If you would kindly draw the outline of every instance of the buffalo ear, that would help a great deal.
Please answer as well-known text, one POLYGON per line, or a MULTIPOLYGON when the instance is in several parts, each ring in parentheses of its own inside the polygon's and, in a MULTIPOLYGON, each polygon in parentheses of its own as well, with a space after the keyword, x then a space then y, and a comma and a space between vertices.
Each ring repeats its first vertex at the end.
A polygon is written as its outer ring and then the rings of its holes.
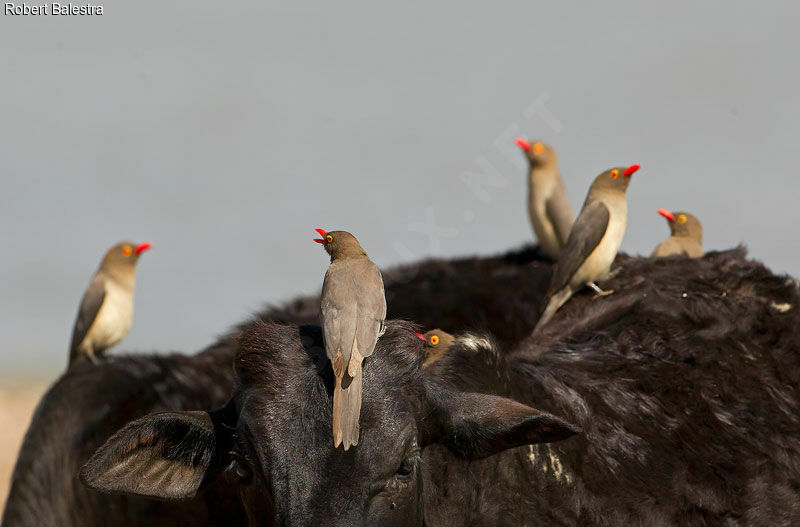
POLYGON ((218 442, 212 417, 208 412, 196 411, 151 414, 128 424, 106 441, 83 467, 80 472, 80 480, 90 488, 104 492, 116 492, 174 500, 186 499, 194 496, 208 474, 216 476, 214 464, 218 464, 217 446, 218 442))
POLYGON ((429 402, 433 411, 424 442, 440 442, 457 455, 471 459, 487 457, 507 449, 535 443, 544 443, 564 440, 582 431, 562 419, 507 398, 485 394, 456 391, 439 385, 428 391, 429 402))

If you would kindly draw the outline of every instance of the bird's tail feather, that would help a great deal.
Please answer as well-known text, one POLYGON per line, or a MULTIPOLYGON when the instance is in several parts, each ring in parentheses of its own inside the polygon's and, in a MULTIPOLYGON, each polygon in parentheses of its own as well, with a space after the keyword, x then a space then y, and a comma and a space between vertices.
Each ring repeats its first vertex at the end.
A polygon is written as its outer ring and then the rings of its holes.
POLYGON ((338 447, 342 442, 344 450, 348 450, 350 446, 357 445, 359 438, 359 422, 362 393, 362 371, 360 363, 355 376, 351 378, 347 374, 347 379, 337 378, 334 390, 333 413, 333 426, 334 446, 338 447), (343 386, 343 379, 348 386, 343 386))
POLYGON ((351 350, 349 363, 344 367, 343 361, 339 360, 339 370, 334 368, 336 379, 333 402, 333 433, 335 449, 342 443, 345 451, 351 446, 357 445, 359 438, 359 422, 362 394, 362 365, 363 357, 359 351, 357 339, 354 339, 351 350))
POLYGON ((554 315, 561 306, 572 296, 572 289, 568 286, 551 296, 545 309, 539 319, 534 329, 534 334, 539 333, 541 330, 554 315))

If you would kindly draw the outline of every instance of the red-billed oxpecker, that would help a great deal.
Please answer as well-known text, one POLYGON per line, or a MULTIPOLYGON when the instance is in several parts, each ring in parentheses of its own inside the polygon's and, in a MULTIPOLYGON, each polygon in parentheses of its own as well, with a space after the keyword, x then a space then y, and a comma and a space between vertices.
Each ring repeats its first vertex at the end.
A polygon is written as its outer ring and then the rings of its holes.
POLYGON ((600 295, 610 294, 614 291, 602 291, 594 282, 608 275, 625 233, 627 221, 627 211, 626 192, 631 177, 641 166, 632 165, 626 168, 620 167, 608 170, 596 177, 589 190, 581 211, 569 235, 567 242, 555 267, 548 293, 548 301, 534 331, 540 330, 563 304, 577 291, 586 286, 590 286, 600 295))
POLYGON ((683 255, 693 258, 703 257, 702 240, 703 231, 701 224, 697 218, 686 212, 672 212, 666 209, 658 209, 658 213, 668 221, 671 235, 657 246, 651 256, 656 257, 661 257, 673 255, 683 255))
POLYGON ((150 243, 135 244, 130 242, 121 242, 111 248, 105 255, 98 269, 93 276, 81 302, 74 326, 70 350, 70 364, 81 358, 87 358, 93 362, 97 362, 104 352, 118 343, 127 335, 132 323, 134 308, 134 293, 136 277, 136 265, 141 254, 151 247, 150 243))
POLYGON ((528 207, 531 224, 542 251, 553 260, 557 260, 566 242, 575 217, 570 203, 566 196, 563 182, 559 171, 556 153, 551 147, 541 142, 530 142, 522 138, 516 138, 515 142, 525 153, 530 165, 528 192, 528 207))
POLYGON ((425 341, 425 357, 423 365, 426 366, 435 362, 443 357, 455 340, 454 336, 438 328, 426 332, 425 334, 418 334, 419 337, 425 341))
POLYGON ((316 229, 322 238, 313 240, 322 244, 332 260, 325 275, 321 297, 321 316, 326 354, 331 361, 335 379, 333 399, 333 438, 335 448, 342 444, 345 451, 359 442, 359 421, 362 393, 362 360, 372 354, 378 338, 383 334, 386 306, 384 287, 381 273, 353 235, 344 231, 328 231, 316 229))

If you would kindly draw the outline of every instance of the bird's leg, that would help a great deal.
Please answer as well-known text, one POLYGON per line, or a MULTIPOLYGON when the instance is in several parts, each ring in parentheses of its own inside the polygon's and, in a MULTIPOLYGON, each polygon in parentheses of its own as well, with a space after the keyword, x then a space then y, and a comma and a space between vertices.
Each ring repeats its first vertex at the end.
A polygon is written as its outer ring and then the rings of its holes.
POLYGON ((592 288, 596 293, 595 299, 596 298, 597 298, 609 295, 615 292, 612 288, 612 290, 605 291, 598 286, 593 282, 589 281, 586 285, 592 288))
POLYGON ((87 354, 88 357, 92 363, 96 365, 100 364, 100 360, 98 358, 95 354, 93 350, 90 350, 87 354))
POLYGON ((614 277, 621 272, 622 268, 623 267, 619 266, 607 274, 603 279, 604 280, 608 280, 614 277))

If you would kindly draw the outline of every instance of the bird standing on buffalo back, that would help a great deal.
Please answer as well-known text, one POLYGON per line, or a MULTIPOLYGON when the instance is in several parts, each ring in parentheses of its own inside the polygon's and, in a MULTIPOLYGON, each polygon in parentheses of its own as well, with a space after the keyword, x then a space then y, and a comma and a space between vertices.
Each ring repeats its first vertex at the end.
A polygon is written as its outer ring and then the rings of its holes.
POLYGON ((612 293, 603 291, 593 282, 606 276, 616 256, 625 233, 627 222, 627 212, 626 191, 631 177, 641 166, 632 165, 627 168, 621 167, 608 170, 596 177, 589 190, 581 211, 571 230, 565 246, 555 267, 548 294, 548 302, 545 309, 536 325, 535 332, 545 325, 560 307, 578 290, 587 285, 602 295, 612 293))
POLYGON ((152 244, 146 243, 136 245, 130 242, 121 242, 111 248, 105 255, 100 266, 93 276, 82 300, 74 326, 70 350, 70 364, 83 356, 94 362, 109 348, 113 347, 127 335, 132 323, 134 304, 134 294, 136 275, 136 265, 141 254, 150 248, 152 244))
POLYGON ((321 244, 332 259, 325 276, 321 297, 321 313, 324 342, 327 356, 331 361, 335 379, 333 402, 333 438, 335 447, 342 443, 345 451, 359 442, 359 421, 362 393, 362 360, 373 353, 378 337, 383 334, 386 314, 386 301, 381 273, 352 234, 344 231, 327 232, 322 229, 315 229, 323 238, 313 240, 321 244))
POLYGON ((698 258, 703 256, 702 241, 703 230, 701 224, 697 218, 690 214, 685 212, 672 212, 666 209, 658 209, 658 213, 668 220, 671 233, 670 237, 659 244, 651 255, 651 257, 661 257, 673 255, 685 255, 691 258, 698 258))
POLYGON ((566 242, 575 218, 572 207, 566 195, 555 152, 550 146, 540 142, 531 143, 523 138, 516 138, 515 142, 526 154, 530 165, 528 195, 528 204, 530 220, 542 251, 556 261, 566 242))

